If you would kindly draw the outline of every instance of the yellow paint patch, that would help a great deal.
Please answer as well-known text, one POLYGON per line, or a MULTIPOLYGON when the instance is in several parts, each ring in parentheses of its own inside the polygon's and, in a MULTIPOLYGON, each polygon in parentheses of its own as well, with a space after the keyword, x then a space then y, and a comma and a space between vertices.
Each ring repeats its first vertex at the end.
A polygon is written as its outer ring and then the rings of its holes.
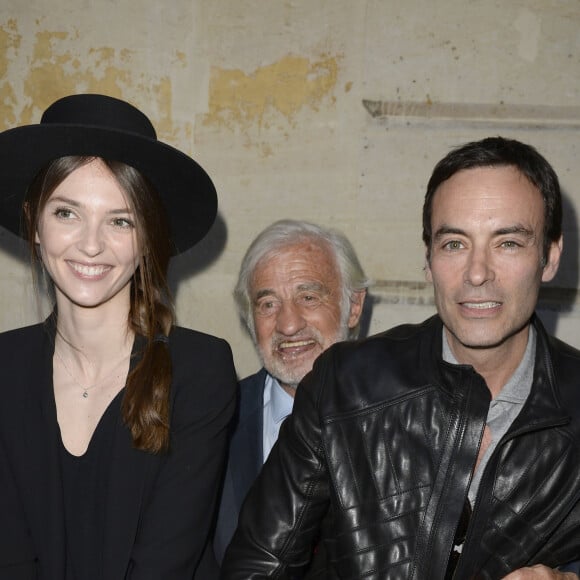
MULTIPOLYGON (((20 34, 18 34, 15 20, 10 19, 4 28, 0 28, 0 79, 7 79, 7 74, 10 60, 19 47, 22 39, 20 34)), ((16 96, 13 88, 10 82, 3 80, 0 84, 0 101, 1 105, 0 110, 1 123, 5 126, 1 128, 14 125, 16 118, 12 109, 16 102, 16 96)))
POLYGON ((225 69, 213 67, 210 74, 209 110, 204 119, 205 125, 222 125, 230 127, 239 126, 246 127, 254 123, 263 127, 266 123, 266 115, 276 111, 291 121, 295 114, 304 107, 311 107, 316 111, 325 98, 332 93, 337 81, 339 56, 326 56, 316 61, 310 61, 305 57, 287 56, 277 62, 260 68, 250 76, 239 70, 225 69))
MULTIPOLYGON (((151 118, 161 139, 175 143, 178 147, 184 131, 189 139, 192 127, 174 126, 172 115, 172 86, 169 76, 153 79, 137 72, 138 55, 125 48, 120 49, 108 46, 95 47, 79 51, 79 31, 60 31, 37 29, 30 54, 20 56, 21 40, 16 22, 9 21, 0 27, 0 78, 16 78, 14 68, 20 57, 29 61, 25 76, 18 74, 21 83, 16 86, 7 82, 0 83, 0 130, 18 125, 38 122, 41 111, 57 99, 65 95, 83 92, 101 93, 133 101, 130 95, 138 95, 140 100, 134 103, 141 107, 151 118)), ((176 56, 177 62, 184 62, 185 56, 179 52, 176 56)))

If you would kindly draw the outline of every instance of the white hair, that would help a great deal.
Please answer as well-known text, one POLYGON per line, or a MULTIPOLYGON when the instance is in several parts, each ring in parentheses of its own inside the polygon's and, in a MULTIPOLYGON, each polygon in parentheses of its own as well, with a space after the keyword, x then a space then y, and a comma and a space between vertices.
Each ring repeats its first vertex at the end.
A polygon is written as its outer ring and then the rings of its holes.
MULTIPOLYGON (((341 307, 341 318, 344 325, 348 320, 353 293, 367 289, 370 283, 363 270, 353 247, 344 234, 334 229, 325 228, 306 221, 285 219, 276 222, 267 227, 254 239, 243 258, 234 292, 234 297, 239 315, 246 325, 254 341, 255 334, 250 287, 254 271, 259 263, 266 257, 304 240, 312 240, 317 243, 326 245, 334 257, 339 272, 342 292, 341 307)), ((359 331, 359 324, 349 331, 349 338, 356 338, 359 331)))

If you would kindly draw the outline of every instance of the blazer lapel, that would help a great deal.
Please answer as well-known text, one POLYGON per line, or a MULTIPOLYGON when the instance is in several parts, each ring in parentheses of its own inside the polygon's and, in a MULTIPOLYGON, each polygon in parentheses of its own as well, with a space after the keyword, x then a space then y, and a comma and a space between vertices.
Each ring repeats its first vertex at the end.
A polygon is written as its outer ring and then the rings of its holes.
POLYGON ((263 462, 263 397, 266 372, 263 368, 259 373, 253 376, 244 391, 246 399, 240 409, 240 418, 236 433, 231 442, 231 448, 230 457, 236 503, 239 509, 251 486, 262 468, 263 462))
MULTIPOLYGON (((146 483, 152 480, 150 473, 159 461, 159 457, 134 449, 131 433, 124 424, 121 416, 119 416, 111 444, 109 479, 104 504, 106 510, 104 525, 107 534, 104 539, 103 556, 103 570, 104 578, 125 578, 138 530, 146 483)), ((134 368, 139 359, 139 354, 145 343, 142 337, 136 336, 132 352, 130 371, 134 368)))
POLYGON ((150 480, 150 472, 155 464, 154 457, 144 452, 136 451, 133 447, 129 431, 119 419, 111 447, 110 474, 104 504, 106 508, 104 527, 108 532, 104 539, 103 558, 103 572, 105 578, 124 578, 126 574, 136 536, 143 502, 145 483, 150 480))

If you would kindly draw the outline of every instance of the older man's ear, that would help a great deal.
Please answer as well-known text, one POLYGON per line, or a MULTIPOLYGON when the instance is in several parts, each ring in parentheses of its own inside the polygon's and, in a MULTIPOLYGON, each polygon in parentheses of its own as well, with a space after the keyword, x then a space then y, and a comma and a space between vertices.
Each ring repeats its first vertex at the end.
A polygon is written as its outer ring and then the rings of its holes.
POLYGON ((364 303, 367 293, 366 289, 355 291, 351 294, 350 301, 350 310, 348 322, 348 327, 351 329, 357 326, 363 311, 364 303))

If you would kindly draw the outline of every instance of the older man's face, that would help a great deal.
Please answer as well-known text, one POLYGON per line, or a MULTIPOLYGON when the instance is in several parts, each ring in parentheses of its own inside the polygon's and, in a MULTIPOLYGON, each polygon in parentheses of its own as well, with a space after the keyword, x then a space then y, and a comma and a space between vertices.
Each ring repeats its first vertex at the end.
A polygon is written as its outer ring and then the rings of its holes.
POLYGON ((278 379, 282 386, 292 395, 298 383, 311 368, 318 355, 335 342, 346 339, 350 327, 356 326, 362 309, 363 296, 351 303, 350 311, 343 317, 341 311, 342 296, 340 275, 332 254, 326 246, 310 241, 303 241, 271 253, 264 257, 255 269, 251 284, 251 296, 257 347, 262 363, 271 375, 278 379))

